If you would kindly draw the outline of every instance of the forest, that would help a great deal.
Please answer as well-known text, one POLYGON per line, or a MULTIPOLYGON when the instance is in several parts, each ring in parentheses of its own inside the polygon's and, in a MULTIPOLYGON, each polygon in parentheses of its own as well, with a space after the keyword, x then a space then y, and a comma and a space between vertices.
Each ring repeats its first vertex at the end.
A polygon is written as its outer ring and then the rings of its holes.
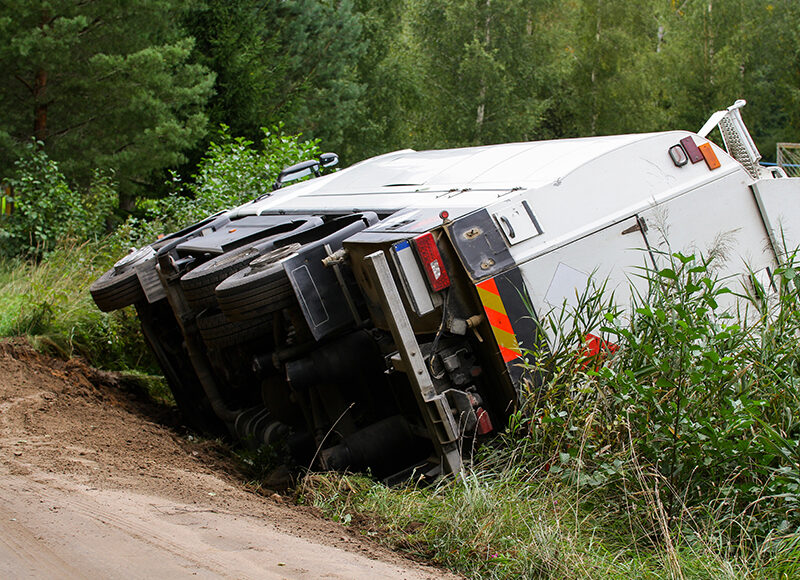
MULTIPOLYGON (((783 0, 0 0, 0 337, 24 337, 41 350, 135 377, 160 405, 174 404, 130 308, 103 314, 90 299, 88 286, 128 251, 212 213, 269 192, 281 168, 329 150, 338 153, 343 168, 368 157, 404 148, 427 149, 678 129, 697 131, 712 113, 745 98, 743 116, 765 161, 775 161, 777 143, 800 142, 800 2, 783 0)), ((475 578, 791 578, 800 576, 800 349, 800 293, 796 281, 800 267, 792 257, 775 271, 776 300, 759 306, 759 320, 714 313, 719 296, 730 292, 707 257, 674 253, 671 268, 645 273, 651 288, 625 320, 610 313, 605 296, 587 296, 580 306, 619 337, 622 353, 595 367, 575 356, 586 337, 574 335, 536 364, 549 371, 539 393, 526 393, 522 406, 494 441, 476 452, 461 481, 445 480, 426 488, 384 485, 360 474, 307 473, 292 489, 292 499, 392 547, 475 578)), ((232 450, 255 490, 275 460, 273 449, 232 450)))
POLYGON ((120 195, 121 215, 135 210, 135 199, 167 195, 171 170, 188 178, 223 124, 231 136, 258 141, 263 128, 282 124, 285 133, 319 141, 320 148, 337 152, 345 166, 369 156, 403 148, 421 149, 671 129, 697 130, 711 113, 741 97, 748 101, 747 122, 765 159, 774 159, 776 142, 800 140, 800 62, 800 5, 793 1, 635 0, 374 0, 149 0, 145 2, 3 0, 0 11, 0 172, 8 180, 25 147, 35 140, 73 186, 84 192, 97 174, 111 175, 120 195))

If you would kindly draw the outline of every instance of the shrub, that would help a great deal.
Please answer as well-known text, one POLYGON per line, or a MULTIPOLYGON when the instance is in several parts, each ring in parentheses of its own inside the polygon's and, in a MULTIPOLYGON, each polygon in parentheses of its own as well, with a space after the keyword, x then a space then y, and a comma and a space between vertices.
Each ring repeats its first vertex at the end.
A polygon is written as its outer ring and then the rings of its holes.
POLYGON ((22 155, 16 160, 13 174, 5 180, 12 189, 15 206, 14 212, 9 216, 0 216, 0 252, 7 257, 22 255, 41 257, 45 253, 53 249, 59 240, 71 238, 84 240, 105 234, 105 219, 110 216, 117 203, 117 195, 113 182, 109 176, 95 171, 94 179, 86 191, 80 192, 69 185, 55 161, 49 159, 38 143, 32 142, 24 146, 22 155))
POLYGON ((797 344, 800 322, 793 266, 782 267, 777 278, 780 288, 776 301, 762 300, 757 306, 730 313, 719 306, 722 298, 732 291, 712 273, 710 261, 674 253, 671 267, 648 273, 649 291, 646 296, 634 296, 631 317, 624 317, 607 302, 583 299, 578 319, 604 320, 600 328, 619 348, 613 353, 606 351, 604 360, 581 356, 586 329, 578 325, 555 353, 538 353, 538 365, 552 370, 542 387, 529 389, 526 412, 516 417, 516 434, 535 440, 527 452, 542 459, 549 470, 584 488, 615 489, 624 496, 626 488, 645 488, 649 495, 633 501, 636 507, 658 511, 662 535, 702 511, 713 513, 717 524, 724 519, 737 521, 727 530, 739 537, 753 535, 763 538, 776 529, 794 529, 800 526, 800 491, 797 344))

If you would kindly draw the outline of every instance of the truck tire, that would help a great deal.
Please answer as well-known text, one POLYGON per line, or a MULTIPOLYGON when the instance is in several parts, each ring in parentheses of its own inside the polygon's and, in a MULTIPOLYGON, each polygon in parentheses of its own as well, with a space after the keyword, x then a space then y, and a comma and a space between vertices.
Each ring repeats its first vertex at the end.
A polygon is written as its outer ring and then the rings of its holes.
POLYGON ((198 330, 204 342, 209 349, 229 347, 239 345, 271 333, 272 329, 272 317, 264 317, 238 322, 231 322, 221 311, 213 310, 205 312, 198 316, 197 321, 198 330))
POLYGON ((187 301, 195 310, 199 311, 216 305, 215 287, 232 274, 247 266, 250 262, 259 256, 261 252, 257 245, 249 245, 229 252, 204 263, 187 273, 179 280, 187 301))
POLYGON ((90 286, 90 292, 96 304, 101 311, 108 312, 123 308, 145 299, 145 295, 136 272, 136 266, 148 260, 153 260, 153 267, 155 267, 154 257, 155 253, 151 247, 146 246, 129 254, 118 261, 112 268, 107 271, 90 286))
POLYGON ((249 266, 231 275, 218 285, 215 291, 219 307, 230 321, 245 321, 264 317, 294 304, 296 299, 288 277, 283 269, 282 262, 295 255, 300 248, 300 244, 290 244, 290 245, 273 250, 252 261, 249 266))
POLYGON ((197 311, 216 306, 217 302, 214 292, 215 287, 227 277, 243 268, 260 255, 272 250, 280 240, 298 235, 305 231, 313 230, 325 224, 321 218, 314 216, 307 216, 300 218, 286 218, 285 222, 265 229, 258 234, 262 237, 249 245, 229 251, 198 266, 182 277, 180 282, 186 298, 190 305, 197 311))

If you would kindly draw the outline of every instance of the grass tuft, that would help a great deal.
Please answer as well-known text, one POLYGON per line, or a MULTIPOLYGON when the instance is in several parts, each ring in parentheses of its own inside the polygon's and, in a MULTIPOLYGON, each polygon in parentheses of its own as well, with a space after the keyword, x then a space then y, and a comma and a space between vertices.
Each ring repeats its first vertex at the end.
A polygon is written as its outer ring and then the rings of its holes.
POLYGON ((103 242, 66 242, 39 260, 8 259, 0 261, 0 336, 25 336, 38 348, 62 357, 82 356, 94 366, 111 370, 140 370, 149 374, 159 374, 158 370, 142 338, 135 314, 130 308, 111 313, 99 312, 88 291, 90 284, 114 263, 103 242))

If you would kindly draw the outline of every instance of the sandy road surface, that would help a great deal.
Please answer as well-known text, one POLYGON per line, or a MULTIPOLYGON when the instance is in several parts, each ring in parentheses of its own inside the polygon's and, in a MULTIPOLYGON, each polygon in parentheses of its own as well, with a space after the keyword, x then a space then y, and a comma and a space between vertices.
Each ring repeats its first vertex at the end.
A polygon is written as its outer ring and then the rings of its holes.
POLYGON ((354 531, 320 518, 314 511, 246 491, 233 466, 212 442, 193 442, 161 424, 143 404, 114 384, 114 377, 90 369, 78 362, 63 362, 40 356, 20 343, 1 342, 0 347, 0 578, 166 578, 189 577, 214 578, 452 578, 445 572, 415 563, 380 547, 354 531))

